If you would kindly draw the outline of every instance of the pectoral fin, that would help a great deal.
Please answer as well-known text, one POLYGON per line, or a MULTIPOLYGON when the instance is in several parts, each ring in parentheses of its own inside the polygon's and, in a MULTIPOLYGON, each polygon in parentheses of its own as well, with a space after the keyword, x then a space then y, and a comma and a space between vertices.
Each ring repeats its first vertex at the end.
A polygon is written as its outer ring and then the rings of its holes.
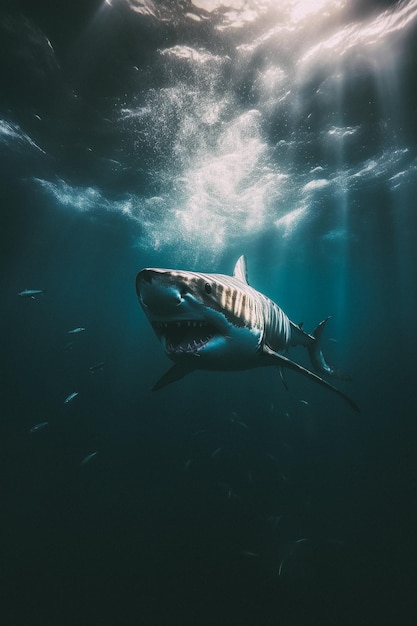
POLYGON ((192 371, 194 370, 181 364, 175 364, 156 382, 152 388, 152 391, 157 391, 162 388, 182 378, 192 371))
POLYGON ((286 367, 295 371, 316 382, 339 395, 342 398, 350 405, 352 409, 358 412, 360 411, 358 405, 345 394, 319 376, 309 370, 272 350, 268 345, 264 344, 263 347, 263 358, 270 360, 270 364, 279 367, 277 368, 286 367))

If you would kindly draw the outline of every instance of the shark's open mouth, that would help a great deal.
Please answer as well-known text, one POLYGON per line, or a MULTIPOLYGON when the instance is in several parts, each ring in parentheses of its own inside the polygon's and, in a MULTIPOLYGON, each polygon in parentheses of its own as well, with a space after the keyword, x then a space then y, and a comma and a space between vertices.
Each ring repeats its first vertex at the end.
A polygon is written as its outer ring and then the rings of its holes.
POLYGON ((164 337, 165 341, 165 347, 167 352, 176 354, 181 353, 195 353, 209 342, 216 333, 216 331, 213 325, 200 320, 179 320, 167 322, 154 322, 152 325, 158 335, 164 337))

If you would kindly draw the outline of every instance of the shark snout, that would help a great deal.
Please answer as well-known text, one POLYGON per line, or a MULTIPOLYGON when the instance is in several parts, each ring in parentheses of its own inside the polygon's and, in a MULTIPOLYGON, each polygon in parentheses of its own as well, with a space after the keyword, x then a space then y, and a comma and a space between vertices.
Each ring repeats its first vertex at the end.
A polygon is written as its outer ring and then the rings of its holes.
POLYGON ((140 271, 137 276, 137 282, 142 281, 142 282, 151 283, 152 279, 155 275, 155 272, 149 269, 145 269, 141 271, 140 271))
POLYGON ((174 311, 181 304, 182 300, 181 294, 179 288, 168 280, 160 271, 149 269, 144 269, 138 273, 136 280, 136 290, 141 304, 148 313, 155 314, 155 316, 168 315, 174 311))

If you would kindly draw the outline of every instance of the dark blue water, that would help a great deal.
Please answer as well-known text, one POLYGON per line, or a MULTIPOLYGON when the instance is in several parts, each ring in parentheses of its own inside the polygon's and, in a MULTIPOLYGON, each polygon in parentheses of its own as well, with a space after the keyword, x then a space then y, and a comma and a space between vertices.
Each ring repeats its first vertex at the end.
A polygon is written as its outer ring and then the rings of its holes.
MULTIPOLYGON (((417 504, 416 350, 417 272, 415 199, 417 190, 416 2, 255 2, 115 0, 53 3, 24 0, 2 4, 0 16, 1 361, 2 501, 0 521, 2 624, 280 625, 284 626, 414 624, 417 504), (134 277, 142 267, 169 267, 230 274, 239 255, 247 255, 250 284, 275 300, 296 323, 303 321, 307 331, 331 314, 324 345, 328 357, 353 376, 337 385, 358 402, 362 413, 356 414, 336 396, 289 372, 287 392, 273 368, 232 373, 197 372, 155 394, 149 389, 170 365, 137 302, 134 277), (24 288, 47 290, 35 300, 17 297, 24 288), (89 367, 104 363, 93 375, 89 367)), ((308 366, 300 347, 290 356, 308 366)))

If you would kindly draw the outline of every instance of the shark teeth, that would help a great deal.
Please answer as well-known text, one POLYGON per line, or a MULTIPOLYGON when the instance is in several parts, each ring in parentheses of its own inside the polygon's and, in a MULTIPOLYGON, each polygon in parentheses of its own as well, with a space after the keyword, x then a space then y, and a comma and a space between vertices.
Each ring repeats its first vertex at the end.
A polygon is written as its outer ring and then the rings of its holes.
POLYGON ((175 344, 171 341, 167 340, 166 344, 166 348, 167 352, 172 353, 178 354, 185 353, 189 353, 196 354, 199 349, 200 349, 210 341, 211 335, 203 339, 195 340, 186 344, 175 344))
POLYGON ((152 324, 155 329, 162 330, 167 329, 175 325, 178 328, 189 328, 193 327, 198 328, 208 327, 208 323, 203 321, 197 320, 176 320, 178 321, 166 322, 159 322, 157 321, 152 324))
POLYGON ((198 355, 198 351, 208 343, 216 333, 216 329, 210 324, 201 320, 173 320, 168 322, 157 321, 153 322, 154 329, 158 335, 164 342, 164 346, 167 353, 176 355, 187 354, 198 355))

